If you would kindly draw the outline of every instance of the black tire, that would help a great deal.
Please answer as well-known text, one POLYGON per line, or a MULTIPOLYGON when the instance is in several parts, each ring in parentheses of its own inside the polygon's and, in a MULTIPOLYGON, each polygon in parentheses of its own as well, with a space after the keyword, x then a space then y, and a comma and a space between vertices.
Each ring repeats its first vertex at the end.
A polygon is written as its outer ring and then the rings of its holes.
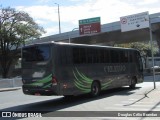
POLYGON ((99 83, 95 81, 95 82, 92 83, 91 88, 91 96, 94 97, 98 96, 100 92, 101 88, 100 90, 100 86, 99 83))
POLYGON ((131 80, 131 85, 129 86, 131 89, 135 89, 136 85, 136 80, 137 79, 133 78, 131 80))

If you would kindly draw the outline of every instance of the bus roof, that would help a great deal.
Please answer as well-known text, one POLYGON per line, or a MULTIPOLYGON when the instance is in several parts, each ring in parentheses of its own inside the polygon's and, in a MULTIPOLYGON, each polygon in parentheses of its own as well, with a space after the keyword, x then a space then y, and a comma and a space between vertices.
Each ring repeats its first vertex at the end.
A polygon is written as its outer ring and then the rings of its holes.
POLYGON ((69 46, 74 46, 87 47, 93 47, 104 48, 108 48, 115 49, 113 48, 119 49, 132 50, 134 50, 139 51, 137 49, 131 48, 115 47, 111 46, 109 46, 97 45, 83 44, 70 43, 60 42, 49 41, 49 42, 35 43, 35 44, 24 46, 27 47, 37 45, 50 44, 64 45, 69 46))

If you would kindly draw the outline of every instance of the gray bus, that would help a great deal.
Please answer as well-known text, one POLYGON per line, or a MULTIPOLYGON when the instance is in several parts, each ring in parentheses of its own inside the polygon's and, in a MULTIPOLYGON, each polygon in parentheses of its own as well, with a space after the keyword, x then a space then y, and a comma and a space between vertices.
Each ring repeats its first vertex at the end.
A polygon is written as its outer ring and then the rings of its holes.
POLYGON ((74 96, 82 94, 89 93, 93 96, 99 95, 100 91, 123 86, 128 86, 133 89, 137 83, 143 82, 143 66, 141 57, 139 51, 134 49, 126 48, 118 48, 106 46, 73 44, 49 42, 50 43, 41 43, 23 47, 22 52, 22 69, 23 93, 30 95, 53 95, 74 96))

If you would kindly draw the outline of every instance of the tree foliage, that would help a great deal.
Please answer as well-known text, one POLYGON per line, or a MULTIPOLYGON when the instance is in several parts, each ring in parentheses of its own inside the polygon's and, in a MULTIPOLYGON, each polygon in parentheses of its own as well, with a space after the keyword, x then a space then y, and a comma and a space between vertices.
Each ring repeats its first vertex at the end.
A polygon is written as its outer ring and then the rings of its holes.
POLYGON ((0 65, 3 77, 7 77, 7 74, 12 63, 17 53, 17 49, 21 46, 19 45, 25 44, 25 41, 31 39, 35 38, 39 38, 41 35, 41 34, 45 32, 43 28, 38 25, 28 14, 22 11, 18 11, 13 8, 7 7, 9 8, 0 8, 0 56, 0 65))
MULTIPOLYGON (((128 48, 132 48, 136 49, 140 51, 141 55, 144 59, 145 67, 146 65, 146 61, 148 56, 151 56, 151 45, 149 43, 139 42, 134 42, 132 43, 120 44, 116 44, 115 47, 121 47, 128 48)), ((154 44, 153 47, 154 45, 153 49, 153 53, 154 55, 158 53, 159 52, 157 43, 156 42, 152 43, 154 44)))
MULTIPOLYGON (((121 44, 116 44, 115 47, 119 47, 132 48, 139 50, 142 56, 151 56, 151 45, 149 43, 139 42, 135 42, 131 43, 121 44)), ((157 54, 158 52, 158 47, 156 43, 154 41, 153 54, 157 54)))

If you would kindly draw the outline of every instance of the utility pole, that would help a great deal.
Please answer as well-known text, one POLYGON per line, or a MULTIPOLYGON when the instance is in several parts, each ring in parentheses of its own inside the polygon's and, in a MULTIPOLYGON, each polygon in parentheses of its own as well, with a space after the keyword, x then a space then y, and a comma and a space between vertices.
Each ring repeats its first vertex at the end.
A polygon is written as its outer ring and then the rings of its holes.
POLYGON ((57 3, 54 4, 58 5, 58 14, 59 26, 59 35, 61 33, 61 29, 60 20, 60 15, 59 4, 57 3))

